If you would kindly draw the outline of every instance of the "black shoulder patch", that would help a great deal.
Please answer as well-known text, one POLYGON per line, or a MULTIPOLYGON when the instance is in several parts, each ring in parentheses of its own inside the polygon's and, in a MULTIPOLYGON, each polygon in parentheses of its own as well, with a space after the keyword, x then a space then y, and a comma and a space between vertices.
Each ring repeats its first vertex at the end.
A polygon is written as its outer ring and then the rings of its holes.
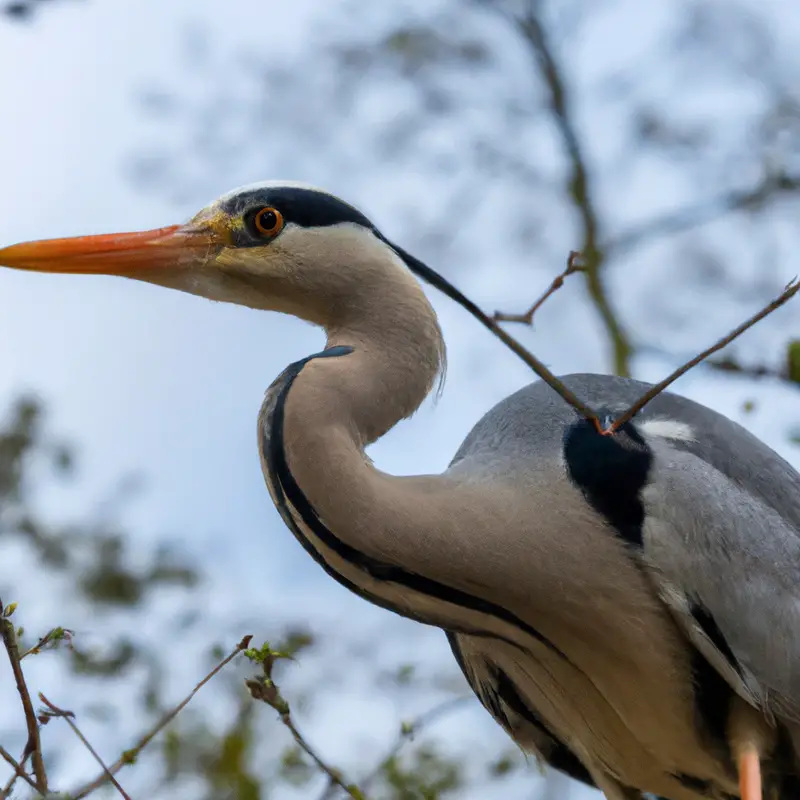
POLYGON ((224 211, 232 216, 239 216, 252 209, 256 209, 266 206, 273 206, 279 210, 287 222, 304 227, 317 227, 334 225, 339 223, 352 222, 373 231, 374 227, 367 217, 355 208, 333 195, 315 189, 276 186, 272 187, 257 188, 235 195, 223 203, 222 207, 224 211))
POLYGON ((640 495, 647 481, 652 460, 652 454, 646 442, 631 423, 627 423, 617 432, 611 435, 601 435, 590 420, 581 419, 572 424, 566 431, 563 444, 565 460, 569 477, 582 492, 591 505, 608 521, 626 542, 641 547, 644 510, 640 495))

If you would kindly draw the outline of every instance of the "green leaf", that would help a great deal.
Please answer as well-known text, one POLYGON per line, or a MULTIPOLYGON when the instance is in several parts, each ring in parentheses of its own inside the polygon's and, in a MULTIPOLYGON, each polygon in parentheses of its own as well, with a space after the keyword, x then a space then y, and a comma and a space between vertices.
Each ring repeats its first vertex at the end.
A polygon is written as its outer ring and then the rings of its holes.
POLYGON ((800 340, 792 340, 787 344, 786 357, 786 376, 789 381, 795 383, 800 383, 800 340))

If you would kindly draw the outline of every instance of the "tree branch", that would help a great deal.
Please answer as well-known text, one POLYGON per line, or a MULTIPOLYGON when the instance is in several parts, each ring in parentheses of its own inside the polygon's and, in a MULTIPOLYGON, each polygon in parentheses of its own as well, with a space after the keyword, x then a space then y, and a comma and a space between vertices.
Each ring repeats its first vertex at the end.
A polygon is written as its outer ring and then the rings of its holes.
POLYGON ((28 739, 23 752, 22 764, 31 756, 36 787, 42 794, 46 794, 48 790, 48 782, 42 752, 37 719, 27 686, 21 664, 15 629, 10 617, 16 608, 14 603, 5 608, 0 599, 0 609, 2 613, 0 624, 2 638, 9 660, 23 708, 28 734, 28 739))
POLYGON ((71 800, 81 800, 108 782, 109 778, 119 772, 123 766, 134 763, 141 752, 157 734, 161 732, 188 704, 202 687, 207 683, 238 655, 248 649, 252 636, 247 635, 243 638, 232 652, 208 673, 192 690, 184 699, 165 715, 145 734, 138 741, 131 749, 124 751, 119 759, 94 780, 79 789, 69 793, 71 800))
POLYGON ((362 791, 366 791, 377 778, 381 772, 392 759, 396 758, 405 746, 409 742, 423 729, 467 702, 474 701, 474 695, 464 695, 444 701, 421 715, 411 722, 402 724, 396 740, 385 755, 376 766, 361 782, 362 791))
POLYGON ((4 800, 9 797, 17 778, 21 778, 41 795, 43 794, 39 789, 36 783, 28 774, 25 770, 22 763, 13 758, 4 747, 0 746, 0 756, 14 769, 14 774, 0 792, 0 799, 4 800))
POLYGON ((108 780, 112 783, 124 800, 131 800, 130 796, 124 790, 116 779, 111 773, 102 759, 78 727, 74 720, 74 713, 60 708, 55 705, 46 698, 40 691, 38 695, 41 702, 45 704, 46 708, 40 715, 40 720, 43 725, 45 721, 54 718, 63 718, 67 723, 82 743, 102 768, 108 780))
POLYGON ((563 286, 566 277, 577 272, 585 271, 582 256, 578 251, 570 251, 565 268, 551 283, 547 290, 530 306, 526 312, 518 314, 495 311, 493 317, 496 322, 512 322, 532 325, 534 316, 550 296, 563 286))
MULTIPOLYGON (((769 378, 775 379, 798 388, 800 384, 800 340, 792 340, 788 342, 783 366, 772 366, 761 363, 755 364, 746 364, 739 361, 733 356, 726 356, 715 359, 707 359, 705 363, 707 367, 715 371, 738 375, 748 378, 756 379, 769 378)), ((641 345, 638 349, 642 354, 655 356, 666 359, 675 359, 675 354, 661 347, 650 345, 641 345)))
POLYGON ((38 640, 36 644, 24 652, 20 656, 20 660, 24 660, 27 656, 39 654, 44 647, 50 644, 56 644, 65 639, 69 641, 73 635, 73 631, 61 627, 57 627, 52 629, 46 634, 38 640))
POLYGON ((602 270, 605 260, 605 254, 600 244, 598 216, 592 198, 587 164, 570 111, 568 92, 539 14, 539 1, 530 0, 528 10, 522 17, 514 17, 513 22, 530 47, 549 95, 549 105, 555 125, 565 149, 570 167, 569 192, 579 214, 582 230, 582 245, 578 248, 582 253, 588 293, 605 327, 612 346, 614 370, 617 374, 629 376, 632 346, 612 307, 602 279, 602 270))
POLYGON ((790 175, 769 175, 756 187, 746 190, 735 190, 709 201, 681 209, 636 225, 606 242, 604 250, 617 256, 638 246, 645 241, 685 232, 704 225, 722 217, 731 212, 759 207, 772 197, 782 193, 796 192, 800 187, 800 181, 790 175))
POLYGON ((245 654, 250 660, 261 665, 263 674, 244 681, 252 697, 269 705, 278 713, 281 721, 291 734, 296 743, 313 761, 319 770, 329 778, 329 787, 339 787, 354 800, 367 800, 358 786, 345 782, 341 772, 327 763, 312 747, 303 736, 292 719, 289 704, 282 696, 272 677, 272 673, 275 661, 291 657, 287 654, 279 651, 273 651, 266 642, 261 648, 247 650, 245 654))
POLYGON ((725 347, 758 322, 776 310, 797 294, 800 289, 800 283, 795 279, 786 286, 779 297, 774 300, 713 345, 684 364, 667 377, 644 394, 623 413, 607 426, 603 427, 600 432, 609 435, 616 433, 623 425, 629 421, 653 399, 680 377, 709 356, 725 347))

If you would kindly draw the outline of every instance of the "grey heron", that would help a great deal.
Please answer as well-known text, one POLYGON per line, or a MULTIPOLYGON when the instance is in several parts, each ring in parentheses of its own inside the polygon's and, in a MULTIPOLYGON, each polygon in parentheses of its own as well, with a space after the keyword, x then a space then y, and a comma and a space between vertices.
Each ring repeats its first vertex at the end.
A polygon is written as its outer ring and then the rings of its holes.
POLYGON ((120 275, 229 303, 292 314, 325 329, 326 348, 287 367, 268 389, 257 420, 260 457, 269 492, 287 527, 327 574, 372 603, 445 631, 460 666, 480 702, 520 746, 560 770, 602 790, 609 800, 632 800, 644 792, 675 800, 761 797, 762 784, 774 798, 800 797, 800 477, 789 464, 738 424, 695 402, 665 391, 607 435, 564 398, 566 391, 605 418, 627 410, 649 387, 635 380, 596 374, 566 375, 560 396, 547 381, 537 381, 501 401, 476 424, 443 474, 396 477, 375 468, 364 449, 421 406, 443 368, 445 347, 436 315, 417 277, 470 304, 441 276, 388 239, 357 209, 327 192, 297 184, 271 182, 238 189, 213 202, 186 224, 144 232, 47 240, 0 248, 0 265, 34 271, 120 275))

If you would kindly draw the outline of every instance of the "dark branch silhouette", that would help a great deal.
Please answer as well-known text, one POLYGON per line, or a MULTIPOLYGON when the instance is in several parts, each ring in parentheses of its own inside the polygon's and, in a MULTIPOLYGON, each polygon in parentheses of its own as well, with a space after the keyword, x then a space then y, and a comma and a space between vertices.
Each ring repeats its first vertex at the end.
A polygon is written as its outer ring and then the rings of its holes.
POLYGON ((553 280, 548 288, 524 313, 518 314, 496 311, 493 316, 494 320, 498 322, 511 322, 532 325, 534 316, 547 300, 552 295, 563 286, 565 278, 569 275, 584 271, 584 266, 582 255, 576 251, 570 251, 565 269, 553 280))
POLYGON ((36 788, 44 795, 48 790, 48 781, 43 759, 37 718, 22 669, 15 628, 10 618, 14 611, 15 605, 4 607, 0 599, 0 612, 2 616, 0 622, 2 639, 6 650, 22 705, 28 733, 28 738, 20 762, 21 766, 30 757, 32 762, 36 788))
POLYGON ((770 199, 780 194, 795 192, 800 188, 800 180, 787 175, 770 175, 754 188, 747 190, 733 191, 705 202, 683 208, 632 227, 606 242, 604 247, 606 252, 617 256, 638 246, 643 243, 695 229, 718 219, 731 212, 761 207, 770 199))
POLYGON ((583 258, 587 289, 606 329, 612 346, 614 370, 618 375, 630 374, 631 342, 613 310, 602 279, 602 271, 606 258, 600 242, 600 224, 591 191, 591 184, 586 155, 583 150, 571 112, 569 95, 551 43, 540 17, 540 3, 536 0, 529 0, 527 11, 520 17, 510 17, 512 22, 529 45, 549 95, 549 106, 554 123, 564 146, 570 167, 568 190, 580 217, 582 230, 582 241, 579 249, 583 258))
POLYGON ((267 642, 261 647, 247 650, 245 654, 251 661, 260 665, 263 673, 244 681, 253 699, 266 703, 278 713, 280 720, 290 733, 296 743, 312 760, 320 771, 328 777, 329 783, 327 788, 337 787, 341 789, 354 800, 366 800, 362 791, 355 785, 345 781, 340 771, 327 763, 311 746, 299 730, 291 717, 291 710, 288 703, 283 697, 278 686, 273 679, 273 668, 277 660, 292 658, 289 654, 271 649, 267 642))
POLYGON ((71 800, 81 800, 108 782, 109 778, 119 772, 123 766, 134 763, 143 749, 183 710, 194 697, 200 689, 214 677, 229 663, 238 655, 247 649, 252 638, 249 634, 243 638, 232 652, 215 666, 191 691, 184 699, 158 720, 152 728, 140 738, 133 748, 126 750, 114 764, 104 770, 102 774, 92 781, 79 789, 69 793, 71 800))
POLYGON ((14 773, 1 791, 0 789, 0 797, 3 800, 10 797, 13 788, 18 778, 22 778, 28 784, 41 795, 44 794, 39 790, 37 785, 25 770, 23 764, 14 759, 4 747, 0 746, 0 755, 13 769, 14 773))
POLYGON ((47 699, 40 691, 38 695, 41 702, 45 704, 45 708, 40 712, 39 719, 40 723, 44 724, 53 718, 63 718, 85 747, 101 767, 109 780, 125 800, 132 800, 109 770, 105 763, 81 731, 74 720, 74 713, 60 708, 47 699))
POLYGON ((725 347, 758 322, 776 310, 797 294, 800 289, 800 285, 795 278, 786 287, 779 297, 774 300, 713 345, 678 368, 666 378, 654 386, 609 425, 600 431, 605 434, 612 434, 619 430, 622 425, 629 421, 653 399, 676 380, 711 355, 725 347))

